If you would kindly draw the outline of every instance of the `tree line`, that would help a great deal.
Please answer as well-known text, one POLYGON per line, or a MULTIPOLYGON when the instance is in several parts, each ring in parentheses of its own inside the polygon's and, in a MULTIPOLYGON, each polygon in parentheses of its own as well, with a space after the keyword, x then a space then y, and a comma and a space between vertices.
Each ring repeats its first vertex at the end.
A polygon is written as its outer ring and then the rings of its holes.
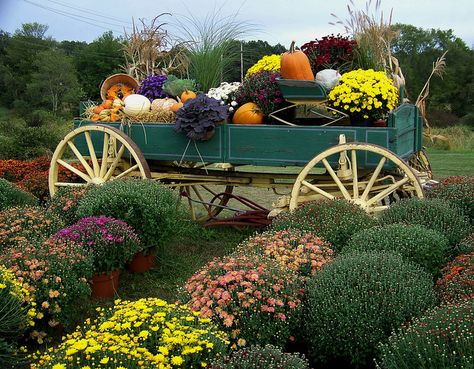
MULTIPOLYGON (((58 115, 69 116, 76 113, 79 100, 99 100, 99 85, 109 75, 121 72, 125 61, 123 54, 124 39, 113 36, 112 32, 106 32, 92 42, 68 41, 57 41, 47 35, 48 26, 36 23, 26 23, 12 34, 0 30, 0 106, 10 109, 23 116, 39 109, 46 110, 58 115)), ((405 24, 398 24, 394 26, 401 34, 392 47, 393 54, 399 61, 407 82, 407 89, 410 99, 414 101, 431 72, 433 62, 447 50, 445 75, 441 78, 435 78, 432 82, 430 90, 429 110, 449 113, 457 119, 468 115, 474 121, 474 51, 470 48, 450 30, 428 30, 405 24)), ((243 60, 244 72, 264 55, 279 54, 286 50, 281 44, 271 45, 265 41, 233 41, 232 53, 235 58, 233 68, 223 74, 223 81, 240 81, 240 65, 243 60)))

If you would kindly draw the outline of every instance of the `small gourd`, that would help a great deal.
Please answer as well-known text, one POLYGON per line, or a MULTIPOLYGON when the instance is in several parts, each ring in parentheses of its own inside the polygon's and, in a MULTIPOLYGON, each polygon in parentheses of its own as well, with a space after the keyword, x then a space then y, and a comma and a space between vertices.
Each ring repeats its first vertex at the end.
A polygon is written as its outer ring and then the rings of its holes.
POLYGON ((180 98, 183 103, 184 103, 188 100, 194 98, 196 98, 196 93, 190 90, 186 90, 181 94, 180 98))
POLYGON ((289 51, 282 54, 281 57, 281 74, 284 79, 303 80, 309 80, 313 81, 314 77, 308 57, 303 52, 299 50, 295 50, 295 41, 292 41, 289 51))
POLYGON ((263 122, 264 115, 258 106, 258 105, 252 102, 247 102, 249 103, 244 104, 237 109, 234 114, 232 121, 232 123, 237 124, 262 124, 263 122))

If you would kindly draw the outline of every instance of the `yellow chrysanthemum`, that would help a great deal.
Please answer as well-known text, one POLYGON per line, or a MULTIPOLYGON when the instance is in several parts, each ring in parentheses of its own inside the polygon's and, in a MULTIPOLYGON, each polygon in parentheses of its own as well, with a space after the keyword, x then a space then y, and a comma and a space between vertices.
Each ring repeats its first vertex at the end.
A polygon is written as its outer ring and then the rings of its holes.
POLYGON ((280 69, 280 55, 272 54, 274 55, 265 56, 262 58, 255 64, 247 70, 247 72, 245 76, 246 77, 250 75, 264 70, 279 71, 280 69))

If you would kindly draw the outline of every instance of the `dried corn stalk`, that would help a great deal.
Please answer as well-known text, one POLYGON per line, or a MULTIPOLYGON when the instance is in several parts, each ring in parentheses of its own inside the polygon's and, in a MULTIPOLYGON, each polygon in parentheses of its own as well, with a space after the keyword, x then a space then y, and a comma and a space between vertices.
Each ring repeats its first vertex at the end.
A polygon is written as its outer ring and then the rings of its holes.
POLYGON ((185 42, 176 42, 164 28, 167 23, 159 23, 160 18, 165 15, 171 15, 168 13, 162 13, 154 18, 148 26, 144 19, 139 19, 141 23, 141 27, 137 26, 134 20, 131 34, 125 33, 126 43, 124 50, 126 64, 124 67, 125 71, 139 81, 142 81, 146 76, 151 75, 169 74, 174 73, 181 74, 187 69, 186 46, 185 42))

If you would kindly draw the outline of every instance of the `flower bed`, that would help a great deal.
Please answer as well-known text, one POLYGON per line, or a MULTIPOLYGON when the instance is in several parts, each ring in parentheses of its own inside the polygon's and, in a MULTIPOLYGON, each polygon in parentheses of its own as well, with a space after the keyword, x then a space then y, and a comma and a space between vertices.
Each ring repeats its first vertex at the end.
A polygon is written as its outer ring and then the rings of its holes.
POLYGON ((39 353, 33 356, 34 362, 30 369, 54 369, 99 367, 103 369, 134 368, 146 369, 150 368, 195 368, 206 367, 209 360, 226 352, 227 341, 224 332, 218 331, 209 318, 204 318, 185 307, 167 303, 161 299, 149 298, 132 302, 117 300, 113 308, 99 309, 100 317, 95 321, 88 320, 74 332, 66 337, 58 347, 51 348, 45 353, 39 353))

